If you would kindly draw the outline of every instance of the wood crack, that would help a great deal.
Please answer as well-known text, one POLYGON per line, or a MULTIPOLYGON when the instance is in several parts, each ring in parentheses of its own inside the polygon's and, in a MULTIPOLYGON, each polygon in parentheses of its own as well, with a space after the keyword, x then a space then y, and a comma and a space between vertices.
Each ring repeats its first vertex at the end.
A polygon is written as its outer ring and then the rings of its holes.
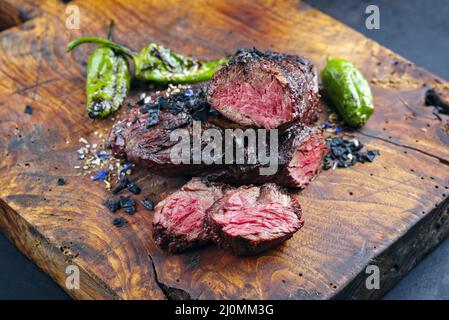
POLYGON ((189 293, 186 291, 182 289, 173 287, 170 287, 164 284, 159 280, 157 272, 154 261, 151 255, 149 253, 148 256, 151 262, 154 275, 155 281, 161 290, 168 300, 190 300, 192 299, 189 293))
POLYGON ((403 144, 394 142, 384 138, 376 136, 361 132, 359 132, 360 134, 364 136, 382 141, 396 146, 415 151, 438 160, 443 164, 449 166, 449 160, 447 160, 438 156, 425 151, 418 148, 403 144))

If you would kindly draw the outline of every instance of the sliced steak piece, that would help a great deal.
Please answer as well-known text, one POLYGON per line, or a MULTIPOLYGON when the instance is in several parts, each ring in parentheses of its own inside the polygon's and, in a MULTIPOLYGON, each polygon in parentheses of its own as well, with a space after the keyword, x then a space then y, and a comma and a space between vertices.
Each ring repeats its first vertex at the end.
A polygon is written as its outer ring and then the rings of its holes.
MULTIPOLYGON (((209 106, 206 101, 202 89, 188 89, 178 94, 168 97, 162 96, 157 98, 153 96, 152 102, 136 106, 129 111, 125 118, 116 122, 113 126, 107 140, 107 145, 116 157, 125 158, 140 167, 154 169, 163 174, 172 175, 182 175, 189 171, 192 175, 203 170, 201 165, 177 165, 172 163, 170 155, 172 149, 179 141, 171 141, 170 134, 177 129, 188 129, 191 136, 193 120, 199 120, 207 117, 209 110, 209 106)), ((216 126, 208 122, 201 122, 202 131, 216 126)))
POLYGON ((319 113, 319 90, 316 69, 310 61, 302 57, 271 52, 262 53, 256 49, 239 49, 231 61, 213 76, 208 88, 207 97, 209 103, 222 114, 229 119, 243 126, 249 126, 262 127, 267 129, 287 127, 291 122, 297 120, 303 124, 310 125, 318 119, 319 113))
POLYGON ((260 175, 261 164, 259 163, 252 165, 248 164, 236 165, 230 165, 220 168, 216 168, 212 171, 206 172, 210 180, 221 181, 230 184, 261 184, 271 182, 285 187, 298 188, 305 188, 318 174, 321 170, 324 156, 328 151, 321 129, 314 127, 307 127, 303 128, 299 125, 290 128, 281 135, 279 139, 278 164, 278 169, 276 173, 271 175, 260 175))
MULTIPOLYGON (((150 112, 140 112, 145 107, 131 109, 126 118, 117 122, 113 127, 109 136, 109 145, 115 155, 124 158, 143 168, 149 168, 158 173, 166 175, 209 176, 211 180, 221 181, 231 184, 262 184, 268 182, 273 182, 286 187, 303 188, 315 177, 322 167, 322 159, 327 151, 327 148, 320 129, 295 125, 281 132, 279 136, 278 169, 274 175, 260 175, 260 169, 262 165, 258 162, 254 164, 225 164, 224 157, 221 164, 193 164, 193 127, 194 113, 189 108, 173 108, 168 104, 159 110, 157 122, 148 127, 150 112), (191 145, 190 164, 176 164, 172 162, 171 153, 178 141, 170 141, 170 135, 177 129, 187 129, 191 145)), ((224 138, 224 128, 233 127, 226 119, 222 119, 209 115, 205 121, 201 121, 201 131, 212 128, 218 130, 224 138)), ((202 149, 208 144, 202 139, 202 149)), ((245 150, 243 154, 248 154, 249 150, 245 150)), ((222 150, 225 150, 224 144, 222 150)))
POLYGON ((302 227, 304 223, 301 219, 301 209, 299 203, 284 191, 274 184, 266 184, 260 187, 250 186, 244 186, 229 191, 208 210, 206 217, 206 225, 213 241, 222 247, 229 248, 235 255, 253 255, 276 246, 289 238, 302 227))
POLYGON ((210 238, 204 226, 204 220, 207 209, 217 200, 223 196, 223 185, 211 184, 196 178, 195 177, 178 191, 172 194, 162 201, 155 207, 155 211, 153 219, 153 236, 156 243, 161 248, 166 249, 171 253, 178 253, 207 244, 210 238))

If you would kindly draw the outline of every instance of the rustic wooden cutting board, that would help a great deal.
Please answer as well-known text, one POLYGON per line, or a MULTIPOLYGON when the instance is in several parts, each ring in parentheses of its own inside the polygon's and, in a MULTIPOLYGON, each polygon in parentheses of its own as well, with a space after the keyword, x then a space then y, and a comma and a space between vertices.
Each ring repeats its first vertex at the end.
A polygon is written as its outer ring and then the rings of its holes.
MULTIPOLYGON (((446 116, 439 119, 432 114, 433 108, 423 106, 425 89, 434 87, 447 94, 449 87, 447 83, 329 17, 297 1, 188 1, 109 1, 80 0, 65 4, 61 1, 8 1, 11 5, 3 21, 0 38, 0 227, 17 247, 65 288, 65 266, 73 264, 81 269, 81 288, 67 291, 75 298, 152 299, 181 298, 292 299, 379 298, 387 291, 448 233, 449 153, 446 116), (307 189, 296 195, 303 207, 306 224, 293 238, 277 248, 257 257, 238 258, 213 246, 186 254, 171 256, 155 247, 151 235, 152 214, 142 210, 128 219, 130 224, 123 228, 115 228, 111 223, 113 216, 100 203, 109 194, 101 183, 92 182, 88 176, 77 176, 76 150, 80 147, 79 137, 95 142, 94 131, 106 133, 113 120, 93 121, 86 117, 84 88, 85 62, 90 48, 85 46, 70 54, 65 53, 66 42, 80 35, 105 35, 110 18, 116 21, 115 39, 138 50, 151 40, 185 53, 204 58, 216 58, 233 52, 238 47, 255 47, 308 56, 321 70, 328 55, 348 58, 360 67, 372 84, 377 109, 369 124, 354 134, 371 149, 379 149, 382 155, 373 162, 348 169, 323 172, 307 189), (367 290, 365 267, 371 264, 377 265, 381 272, 381 290, 367 290), (78 5, 81 16, 80 30, 65 29, 67 5, 78 5), (56 184, 57 177, 64 177, 68 183, 62 187, 56 184), (33 115, 24 114, 25 105, 33 106, 33 115)), ((183 184, 183 179, 165 179, 143 172, 136 172, 136 178, 143 187, 142 195, 160 199, 183 184)))

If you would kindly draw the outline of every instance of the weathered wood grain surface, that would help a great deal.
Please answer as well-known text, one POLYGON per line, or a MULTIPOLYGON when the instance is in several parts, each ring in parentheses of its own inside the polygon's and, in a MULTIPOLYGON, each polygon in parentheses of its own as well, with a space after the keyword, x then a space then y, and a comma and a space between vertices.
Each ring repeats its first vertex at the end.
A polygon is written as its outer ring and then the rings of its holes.
MULTIPOLYGON (((65 288, 65 266, 75 264, 81 269, 81 289, 68 291, 74 298, 151 299, 182 298, 292 299, 379 298, 448 233, 449 154, 446 116, 439 119, 423 104, 425 88, 436 88, 447 96, 449 87, 447 83, 325 15, 295 1, 188 1, 109 1, 80 0, 65 4, 61 1, 7 1, 13 9, 3 9, 0 42, 0 227, 17 247, 65 288), (93 131, 107 132, 113 120, 93 121, 86 117, 84 89, 85 62, 90 48, 85 46, 68 55, 64 49, 68 41, 82 34, 104 35, 110 18, 116 21, 115 39, 137 49, 150 41, 155 41, 184 53, 205 58, 216 58, 232 52, 239 47, 255 47, 308 56, 321 69, 328 55, 345 57, 355 62, 372 82, 377 110, 367 126, 353 134, 370 148, 381 150, 381 155, 374 163, 355 166, 349 169, 323 172, 305 191, 297 195, 304 209, 305 227, 282 246, 256 257, 237 258, 212 246, 205 249, 177 256, 170 256, 156 248, 151 237, 151 213, 140 210, 125 228, 118 229, 111 225, 112 216, 100 203, 109 194, 101 184, 76 175, 76 149, 80 148, 79 137, 94 140, 93 131), (381 290, 367 290, 365 269, 368 264, 378 265, 381 271, 381 290), (78 5, 81 16, 80 30, 68 30, 65 26, 67 5, 78 5), (66 177, 67 185, 56 186, 57 177, 66 177), (23 114, 25 105, 33 106, 33 115, 23 114)), ((184 182, 180 179, 165 179, 138 171, 137 178, 144 187, 142 194, 162 198, 184 182)))

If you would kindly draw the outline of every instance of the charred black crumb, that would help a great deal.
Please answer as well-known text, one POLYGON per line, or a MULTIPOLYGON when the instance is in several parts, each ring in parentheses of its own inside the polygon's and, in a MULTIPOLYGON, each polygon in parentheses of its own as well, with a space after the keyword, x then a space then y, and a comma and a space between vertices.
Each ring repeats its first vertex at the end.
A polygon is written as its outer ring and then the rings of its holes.
POLYGON ((444 101, 437 92, 433 89, 430 89, 426 91, 425 96, 425 105, 428 106, 433 106, 438 113, 449 115, 449 102, 444 101))
POLYGON ((103 204, 107 207, 110 212, 114 213, 121 208, 120 200, 118 199, 107 199, 103 201, 103 204))
POLYGON ((326 170, 333 168, 346 168, 350 167, 354 165, 358 162, 362 163, 374 161, 375 157, 381 153, 377 150, 370 150, 363 152, 360 150, 364 147, 362 143, 357 139, 347 140, 341 137, 334 137, 326 140, 326 143, 330 150, 325 156, 323 160, 323 169, 326 170))
POLYGON ((133 182, 129 182, 127 186, 128 190, 132 193, 136 195, 141 193, 141 189, 138 185, 133 182))
POLYGON ((377 150, 370 150, 366 152, 361 152, 357 154, 357 161, 362 162, 360 163, 368 162, 372 162, 377 155, 379 155, 379 151, 377 150))
POLYGON ((149 109, 148 112, 148 117, 146 127, 148 129, 155 125, 159 122, 160 110, 158 109, 149 109))
POLYGON ((130 196, 121 196, 119 202, 120 200, 120 204, 121 208, 124 208, 130 206, 135 206, 135 202, 133 198, 130 196))
POLYGON ((270 59, 274 61, 278 61, 279 62, 287 58, 288 59, 293 60, 303 65, 307 65, 309 63, 303 58, 298 56, 279 53, 271 51, 267 51, 263 52, 254 47, 252 49, 240 48, 236 51, 236 53, 232 59, 230 60, 229 65, 236 64, 245 64, 253 60, 264 59, 270 59))
POLYGON ((142 100, 140 112, 146 114, 148 113, 147 128, 149 128, 155 125, 159 122, 159 116, 160 110, 166 110, 173 114, 177 114, 180 112, 188 112, 192 113, 192 117, 197 120, 206 120, 209 113, 210 106, 207 102, 205 93, 203 89, 193 89, 189 88, 184 91, 167 96, 160 96, 154 101, 146 103, 142 100))
POLYGON ((111 192, 113 193, 111 194, 117 194, 124 190, 125 189, 127 189, 132 193, 137 195, 138 194, 141 192, 141 188, 134 182, 131 181, 127 178, 121 178, 119 182, 114 188, 111 192))
POLYGON ((118 227, 122 227, 129 222, 124 218, 122 217, 116 217, 118 218, 114 218, 112 222, 114 226, 118 227))
POLYGON ((208 117, 210 109, 211 108, 207 105, 203 105, 194 109, 192 116, 193 119, 202 121, 206 121, 208 117))
POLYGON ((127 207, 123 208, 124 211, 130 215, 134 215, 136 212, 136 207, 134 206, 129 206, 131 207, 127 207))
POLYGON ((148 211, 152 211, 154 208, 154 202, 152 200, 148 199, 147 199, 146 198, 141 200, 141 203, 148 211))
POLYGON ((210 109, 208 113, 213 116, 222 116, 220 115, 222 114, 215 109, 216 108, 210 107, 210 109))
POLYGON ((26 105, 24 111, 25 114, 32 115, 33 111, 32 107, 30 105, 26 105))
POLYGON ((264 55, 264 53, 260 51, 254 47, 254 48, 250 49, 242 48, 237 49, 237 50, 233 58, 229 63, 230 65, 233 64, 243 64, 247 63, 252 60, 262 58, 264 55))
POLYGON ((153 104, 146 104, 142 106, 139 110, 140 112, 144 114, 149 112, 149 111, 153 109, 153 110, 157 109, 157 105, 153 104))
POLYGON ((64 178, 61 177, 57 179, 57 185, 61 186, 64 185, 65 185, 66 182, 64 178))
POLYGON ((112 191, 112 194, 117 194, 123 190, 126 189, 130 182, 127 178, 121 178, 119 182, 114 188, 112 191))
POLYGON ((136 211, 136 203, 134 199, 130 196, 125 196, 127 197, 121 196, 119 201, 120 203, 120 207, 126 212, 131 215, 135 213, 136 211))

